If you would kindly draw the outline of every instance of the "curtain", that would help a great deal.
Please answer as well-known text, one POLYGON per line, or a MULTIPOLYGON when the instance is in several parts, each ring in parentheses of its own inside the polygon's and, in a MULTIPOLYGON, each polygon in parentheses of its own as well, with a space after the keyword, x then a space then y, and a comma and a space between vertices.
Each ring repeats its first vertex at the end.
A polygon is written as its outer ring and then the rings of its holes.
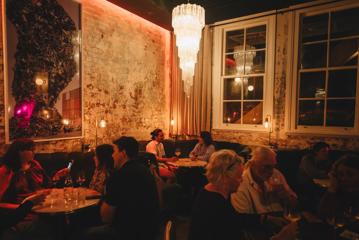
POLYGON ((204 27, 198 55, 198 60, 196 66, 194 78, 190 96, 187 98, 183 90, 183 82, 181 78, 181 71, 179 67, 179 61, 177 53, 177 47, 175 43, 175 37, 172 33, 172 58, 171 99, 171 117, 174 121, 174 123, 170 128, 170 133, 178 135, 199 135, 200 131, 210 131, 211 126, 211 122, 212 78, 212 32, 208 25, 204 27))

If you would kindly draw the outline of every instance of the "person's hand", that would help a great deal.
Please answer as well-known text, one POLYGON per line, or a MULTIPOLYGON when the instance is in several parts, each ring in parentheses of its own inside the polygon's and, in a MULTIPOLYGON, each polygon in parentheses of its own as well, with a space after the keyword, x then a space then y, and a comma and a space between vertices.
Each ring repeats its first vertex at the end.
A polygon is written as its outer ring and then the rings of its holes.
POLYGON ((70 173, 70 169, 66 168, 62 169, 56 172, 52 179, 53 181, 57 181, 64 177, 70 173))
POLYGON ((282 228, 280 232, 271 238, 271 240, 291 240, 296 239, 296 237, 298 233, 298 227, 297 222, 291 222, 291 223, 282 228))
POLYGON ((169 159, 171 161, 169 162, 174 162, 178 160, 178 157, 173 157, 169 159))
POLYGON ((33 205, 38 205, 42 203, 45 199, 48 194, 49 194, 50 190, 46 190, 42 191, 39 191, 32 195, 28 197, 23 200, 23 203, 27 201, 29 201, 33 203, 33 205))
POLYGON ((288 224, 289 222, 289 221, 282 217, 277 217, 269 215, 268 214, 267 221, 269 222, 276 226, 281 227, 282 227, 288 224))

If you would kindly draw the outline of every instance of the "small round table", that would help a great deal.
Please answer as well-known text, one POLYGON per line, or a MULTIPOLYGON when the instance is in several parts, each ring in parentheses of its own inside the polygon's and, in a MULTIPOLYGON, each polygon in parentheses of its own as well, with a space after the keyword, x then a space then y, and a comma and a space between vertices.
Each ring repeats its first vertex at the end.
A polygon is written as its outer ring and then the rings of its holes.
MULTIPOLYGON (((94 206, 98 204, 100 200, 101 194, 94 190, 85 188, 81 190, 84 192, 76 193, 80 196, 77 200, 73 198, 72 202, 68 204, 65 204, 64 189, 51 189, 51 194, 47 195, 45 200, 42 204, 34 206, 32 209, 32 212, 43 215, 50 215, 69 214, 94 206), (82 197, 82 202, 80 201, 80 197, 82 197)), ((75 192, 79 190, 80 189, 75 189, 75 192)))
POLYGON ((177 167, 185 167, 189 168, 194 167, 202 167, 202 168, 206 166, 207 164, 207 162, 206 161, 198 160, 191 160, 191 158, 180 158, 178 161, 174 162, 169 162, 167 163, 177 167))

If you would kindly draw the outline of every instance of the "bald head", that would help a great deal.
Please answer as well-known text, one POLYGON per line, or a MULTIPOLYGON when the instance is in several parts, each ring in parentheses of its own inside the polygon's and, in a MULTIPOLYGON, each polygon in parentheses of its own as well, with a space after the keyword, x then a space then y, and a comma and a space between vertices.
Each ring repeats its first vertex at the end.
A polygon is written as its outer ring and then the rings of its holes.
POLYGON ((252 174, 254 174, 257 179, 264 181, 268 180, 272 175, 273 174, 273 170, 275 166, 277 163, 276 158, 276 154, 272 149, 265 147, 259 147, 254 150, 251 160, 251 164, 252 174))
POLYGON ((276 163, 276 154, 272 149, 265 147, 258 147, 254 150, 251 161, 255 162, 258 164, 265 164, 269 163, 275 165, 276 163))

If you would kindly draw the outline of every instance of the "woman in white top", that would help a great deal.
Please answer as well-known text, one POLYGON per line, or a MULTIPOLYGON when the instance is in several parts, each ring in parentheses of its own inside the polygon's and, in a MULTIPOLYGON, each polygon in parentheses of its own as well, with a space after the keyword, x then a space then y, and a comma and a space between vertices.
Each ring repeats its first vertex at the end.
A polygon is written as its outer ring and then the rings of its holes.
POLYGON ((208 162, 209 159, 212 154, 215 150, 215 148, 213 144, 212 143, 213 141, 210 132, 205 131, 201 131, 200 133, 200 137, 198 138, 199 142, 197 143, 195 147, 190 153, 190 158, 193 160, 197 160, 195 159, 206 161, 208 162))
MULTIPOLYGON (((158 128, 151 132, 152 140, 146 146, 146 152, 153 153, 156 157, 157 161, 162 162, 172 161, 176 161, 178 159, 175 157, 169 157, 171 158, 166 157, 166 154, 162 142, 164 139, 164 134, 162 130, 158 128)), ((160 165, 159 169, 160 171, 160 176, 163 177, 170 178, 174 177, 174 173, 165 165, 160 165)))

